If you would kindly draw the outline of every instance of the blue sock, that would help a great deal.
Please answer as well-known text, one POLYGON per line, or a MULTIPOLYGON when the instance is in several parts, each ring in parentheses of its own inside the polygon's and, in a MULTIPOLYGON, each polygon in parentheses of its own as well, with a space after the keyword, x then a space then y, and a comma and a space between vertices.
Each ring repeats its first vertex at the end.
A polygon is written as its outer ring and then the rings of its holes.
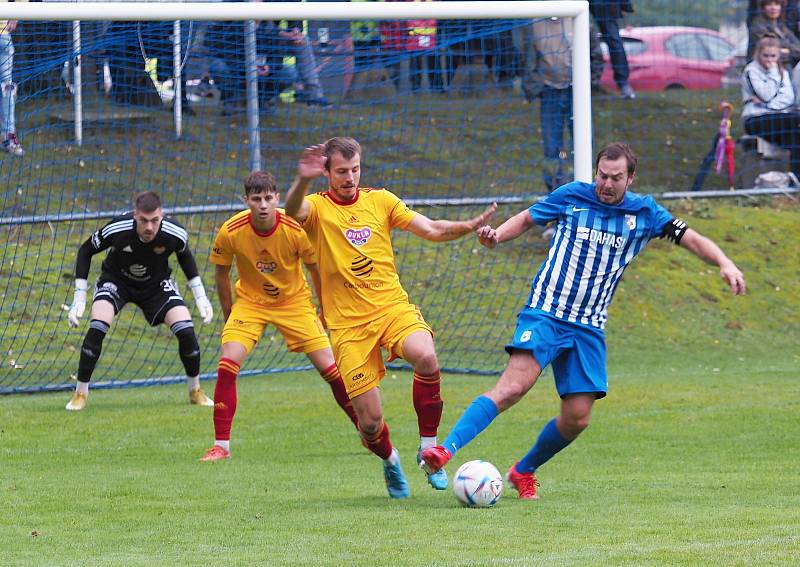
POLYGON ((476 398, 464 412, 442 444, 454 456, 458 450, 462 448, 479 434, 496 418, 499 413, 498 409, 494 402, 487 397, 482 395, 476 398))
POLYGON ((541 431, 535 444, 531 449, 519 462, 517 466, 517 471, 522 473, 529 472, 534 472, 542 465, 549 460, 556 454, 570 444, 572 440, 565 439, 558 430, 556 426, 556 418, 553 418, 541 431))

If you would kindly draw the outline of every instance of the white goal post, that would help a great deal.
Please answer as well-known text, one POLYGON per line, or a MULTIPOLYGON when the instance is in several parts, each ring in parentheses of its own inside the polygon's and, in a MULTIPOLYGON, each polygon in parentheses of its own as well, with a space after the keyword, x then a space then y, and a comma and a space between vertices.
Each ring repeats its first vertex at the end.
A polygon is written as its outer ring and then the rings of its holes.
POLYGON ((110 20, 128 21, 187 20, 272 20, 289 19, 314 20, 447 19, 519 19, 553 17, 573 18, 572 62, 574 149, 574 163, 575 179, 591 182, 593 165, 592 144, 590 63, 589 33, 590 29, 588 1, 584 0, 532 1, 374 2, 242 2, 238 3, 204 2, 78 2, 52 2, 30 3, 0 2, 0 19, 51 21, 110 20))

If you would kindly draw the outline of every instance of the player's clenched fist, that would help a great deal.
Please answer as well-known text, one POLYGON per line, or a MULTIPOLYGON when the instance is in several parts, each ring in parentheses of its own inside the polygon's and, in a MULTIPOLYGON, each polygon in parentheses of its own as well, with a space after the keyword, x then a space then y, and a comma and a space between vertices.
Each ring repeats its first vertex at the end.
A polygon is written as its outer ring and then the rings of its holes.
POLYGON ((484 246, 488 248, 494 248, 498 243, 496 230, 490 226, 486 225, 479 228, 476 232, 477 237, 480 243, 484 246))

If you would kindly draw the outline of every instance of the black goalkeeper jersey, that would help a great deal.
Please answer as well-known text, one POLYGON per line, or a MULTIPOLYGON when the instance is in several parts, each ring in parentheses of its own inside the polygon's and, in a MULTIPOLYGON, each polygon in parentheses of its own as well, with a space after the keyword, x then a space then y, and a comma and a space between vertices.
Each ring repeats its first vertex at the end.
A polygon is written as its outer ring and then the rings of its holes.
POLYGON ((167 258, 174 252, 188 281, 199 275, 196 262, 188 246, 188 233, 180 224, 166 217, 162 220, 160 228, 153 240, 147 243, 141 241, 136 231, 136 222, 133 217, 133 213, 129 212, 112 220, 94 233, 79 249, 76 265, 76 278, 88 279, 92 256, 108 248, 108 253, 102 264, 102 271, 121 283, 126 284, 133 288, 143 288, 169 277, 172 271, 167 258))

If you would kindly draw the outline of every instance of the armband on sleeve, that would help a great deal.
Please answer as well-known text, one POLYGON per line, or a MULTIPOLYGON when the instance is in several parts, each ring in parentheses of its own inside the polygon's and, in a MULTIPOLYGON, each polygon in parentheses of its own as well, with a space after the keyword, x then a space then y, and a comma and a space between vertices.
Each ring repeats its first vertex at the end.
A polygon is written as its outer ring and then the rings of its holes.
POLYGON ((687 223, 678 218, 673 218, 665 227, 660 238, 666 238, 676 244, 679 244, 683 236, 688 229, 687 223))

